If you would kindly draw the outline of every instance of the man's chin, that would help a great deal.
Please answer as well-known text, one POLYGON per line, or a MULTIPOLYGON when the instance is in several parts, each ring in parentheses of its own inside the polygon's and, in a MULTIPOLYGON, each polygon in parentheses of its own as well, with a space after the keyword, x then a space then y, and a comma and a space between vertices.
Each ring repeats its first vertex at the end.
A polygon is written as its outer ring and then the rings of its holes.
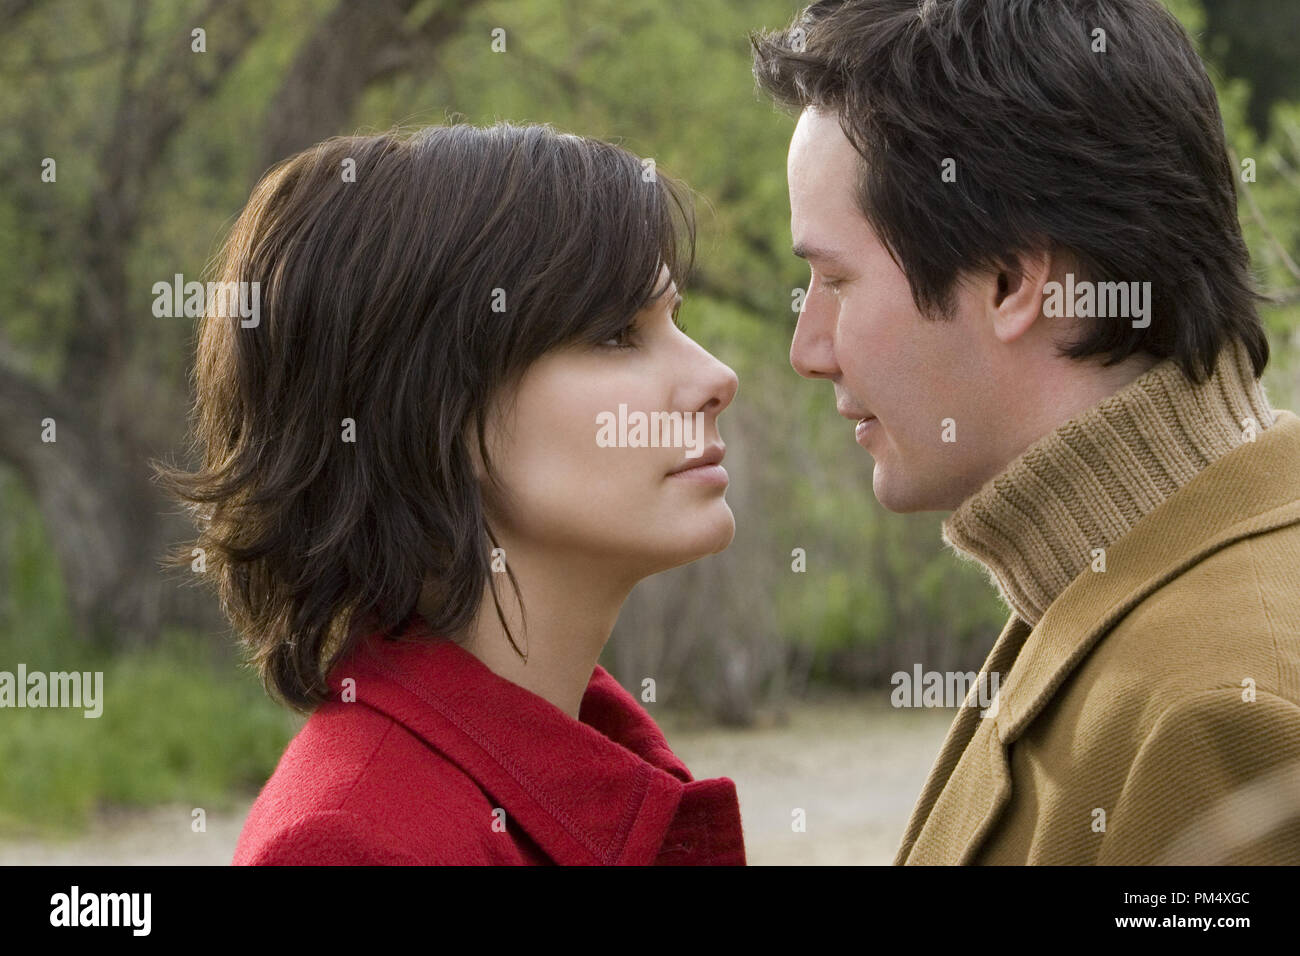
POLYGON ((940 490, 899 475, 896 470, 888 469, 878 462, 873 472, 873 491, 880 505, 892 513, 909 513, 950 510, 940 490))

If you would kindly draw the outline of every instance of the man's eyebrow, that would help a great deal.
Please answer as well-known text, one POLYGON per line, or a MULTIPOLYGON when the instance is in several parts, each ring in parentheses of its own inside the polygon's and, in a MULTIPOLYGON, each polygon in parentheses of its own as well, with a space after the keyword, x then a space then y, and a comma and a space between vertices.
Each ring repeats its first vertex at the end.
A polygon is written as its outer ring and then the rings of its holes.
POLYGON ((792 249, 793 255, 802 259, 813 259, 842 267, 846 264, 846 260, 836 252, 818 247, 805 244, 797 244, 792 249))

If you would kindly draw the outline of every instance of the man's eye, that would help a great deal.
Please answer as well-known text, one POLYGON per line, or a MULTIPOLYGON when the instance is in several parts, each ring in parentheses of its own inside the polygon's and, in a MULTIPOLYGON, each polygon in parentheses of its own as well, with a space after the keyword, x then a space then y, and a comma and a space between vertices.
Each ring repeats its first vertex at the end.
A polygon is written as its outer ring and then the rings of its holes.
POLYGON ((842 280, 823 280, 822 285, 825 290, 830 294, 838 297, 840 294, 842 284, 842 280))

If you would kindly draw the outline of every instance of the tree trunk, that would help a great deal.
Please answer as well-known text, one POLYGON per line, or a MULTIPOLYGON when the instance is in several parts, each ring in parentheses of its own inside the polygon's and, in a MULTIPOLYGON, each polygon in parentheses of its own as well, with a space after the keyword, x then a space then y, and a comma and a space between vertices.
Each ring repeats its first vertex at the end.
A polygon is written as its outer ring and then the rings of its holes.
MULTIPOLYGON (((128 256, 138 237, 151 185, 175 136, 241 61, 262 28, 252 0, 204 0, 192 17, 209 28, 210 54, 195 58, 186 43, 167 46, 154 60, 145 35, 149 4, 137 0, 126 13, 115 109, 107 135, 87 165, 97 173, 82 222, 66 237, 69 279, 76 283, 75 320, 63 354, 61 381, 51 384, 36 380, 17 350, 0 340, 0 459, 15 468, 43 517, 51 548, 60 564, 78 634, 115 646, 152 640, 166 624, 218 627, 216 604, 203 590, 185 587, 187 572, 166 573, 161 566, 166 552, 195 534, 187 517, 153 485, 148 459, 174 446, 186 423, 169 410, 184 408, 179 382, 144 383, 133 363, 144 318, 137 290, 128 287, 128 256), (45 419, 54 420, 55 441, 41 441, 45 419)), ((346 129, 356 103, 369 84, 402 70, 435 66, 437 49, 453 35, 478 0, 449 0, 432 6, 413 0, 379 0, 372 4, 340 3, 314 26, 273 97, 256 147, 271 161, 346 129)), ((11 27, 36 4, 23 0, 0 0, 0 21, 11 27)), ((45 196, 32 191, 29 205, 43 210, 45 196)), ((39 184, 19 183, 15 188, 40 191, 39 184)))

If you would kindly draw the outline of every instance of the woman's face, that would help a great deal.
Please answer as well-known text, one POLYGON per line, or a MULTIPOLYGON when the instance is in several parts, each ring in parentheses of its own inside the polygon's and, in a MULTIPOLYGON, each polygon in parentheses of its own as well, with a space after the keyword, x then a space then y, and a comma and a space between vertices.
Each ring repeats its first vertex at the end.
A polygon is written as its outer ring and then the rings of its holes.
POLYGON ((706 464, 724 450, 716 419, 737 394, 738 376, 677 328, 675 314, 679 299, 673 283, 659 300, 636 315, 625 333, 598 346, 577 345, 549 352, 534 363, 494 412, 488 443, 498 484, 484 487, 489 520, 508 556, 511 546, 578 562, 596 560, 602 569, 633 580, 725 549, 734 537, 734 517, 726 501, 727 476, 723 467, 706 464))

